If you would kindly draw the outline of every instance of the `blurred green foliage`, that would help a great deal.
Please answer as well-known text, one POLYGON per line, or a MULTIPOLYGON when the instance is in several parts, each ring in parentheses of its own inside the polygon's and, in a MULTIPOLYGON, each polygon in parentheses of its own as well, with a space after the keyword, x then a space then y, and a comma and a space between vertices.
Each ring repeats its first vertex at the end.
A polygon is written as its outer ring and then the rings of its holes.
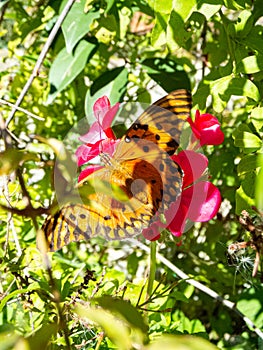
MULTIPOLYGON (((56 157, 67 157, 67 148, 76 149, 78 142, 73 127, 87 115, 89 123, 93 122, 92 108, 94 100, 106 94, 112 103, 123 101, 151 103, 151 92, 165 93, 178 88, 187 88, 193 91, 194 108, 214 114, 222 124, 226 139, 221 146, 208 146, 203 150, 209 159, 210 180, 220 189, 223 201, 219 215, 208 223, 197 224, 183 236, 183 245, 178 246, 171 236, 164 236, 158 246, 159 252, 186 273, 237 304, 240 308, 259 328, 263 328, 262 305, 262 269, 260 265, 256 277, 251 276, 256 252, 249 247, 234 256, 230 266, 226 257, 227 245, 237 241, 250 241, 251 233, 240 225, 237 216, 247 209, 262 242, 263 178, 262 163, 263 83, 263 9, 261 0, 181 0, 160 2, 151 0, 79 0, 74 3, 52 44, 39 71, 22 102, 21 107, 37 116, 18 110, 6 130, 4 124, 10 114, 11 108, 1 100, 0 131, 2 136, 0 143, 1 205, 14 207, 13 213, 0 208, 0 342, 2 350, 69 349, 215 349, 262 349, 262 340, 253 331, 248 329, 243 320, 220 303, 181 280, 164 265, 158 263, 153 295, 147 296, 145 287, 149 258, 143 251, 123 242, 106 242, 100 237, 87 242, 73 243, 50 256, 51 268, 47 267, 42 255, 36 247, 36 228, 44 221, 42 208, 49 206, 54 196, 53 169, 56 157), (32 208, 27 203, 30 196, 32 208)), ((14 104, 32 72, 43 46, 67 1, 52 0, 0 1, 0 98, 14 104)), ((72 174, 62 160, 59 181, 62 189, 72 174)), ((135 118, 131 114, 128 123, 135 118)))

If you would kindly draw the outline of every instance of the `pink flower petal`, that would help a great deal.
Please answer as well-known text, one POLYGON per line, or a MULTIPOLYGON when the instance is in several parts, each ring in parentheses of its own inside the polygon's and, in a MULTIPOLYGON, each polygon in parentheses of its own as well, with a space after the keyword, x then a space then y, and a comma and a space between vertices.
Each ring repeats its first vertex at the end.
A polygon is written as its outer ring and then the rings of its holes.
POLYGON ((184 173, 183 182, 183 188, 187 187, 196 181, 202 176, 208 165, 208 160, 203 154, 194 152, 195 151, 189 150, 185 150, 187 151, 182 151, 177 155, 175 155, 171 157, 182 169, 184 173))
POLYGON ((107 96, 104 96, 98 99, 97 99, 93 106, 93 109, 94 115, 96 118, 99 124, 102 125, 104 116, 109 109, 110 107, 110 102, 107 96))
POLYGON ((219 209, 221 202, 221 196, 219 191, 216 186, 209 182, 202 181, 185 190, 184 193, 184 199, 188 206, 188 217, 191 221, 198 222, 205 222, 209 220, 214 217, 217 213, 219 209))
POLYGON ((98 122, 94 122, 91 126, 89 130, 86 134, 79 137, 79 140, 89 145, 95 144, 97 142, 103 139, 108 138, 98 122))
POLYGON ((109 108, 105 114, 102 121, 101 120, 101 125, 103 129, 103 130, 107 130, 111 126, 112 122, 118 111, 120 103, 116 103, 114 106, 109 108))
POLYGON ((188 209, 187 205, 185 205, 183 197, 182 196, 180 203, 180 205, 174 214, 174 216, 172 220, 168 226, 168 228, 174 236, 179 237, 181 236, 183 231, 184 231, 184 228, 187 217, 188 209))

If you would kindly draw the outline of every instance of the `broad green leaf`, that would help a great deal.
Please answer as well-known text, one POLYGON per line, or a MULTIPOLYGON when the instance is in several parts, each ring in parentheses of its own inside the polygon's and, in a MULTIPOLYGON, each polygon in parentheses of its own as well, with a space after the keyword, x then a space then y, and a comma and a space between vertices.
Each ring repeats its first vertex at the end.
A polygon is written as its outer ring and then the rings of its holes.
MULTIPOLYGON (((86 0, 78 0, 80 1, 75 1, 69 12, 66 17, 62 25, 62 29, 65 39, 67 51, 70 55, 77 43, 89 32, 90 26, 94 20, 100 17, 100 11, 94 7, 89 9, 89 10, 86 14, 84 11, 86 0)), ((67 1, 68 0, 64 0, 61 6, 61 10, 63 9, 67 1)))
MULTIPOLYGON (((163 1, 155 0, 154 3, 154 11, 158 13, 165 14, 170 14, 173 6, 173 0, 169 0, 163 1)), ((179 1, 176 2, 180 2, 180 0, 179 1)))
POLYGON ((263 315, 262 311, 263 299, 263 293, 262 286, 257 285, 257 288, 251 287, 245 292, 240 295, 237 304, 237 308, 243 313, 256 324, 257 327, 262 328, 263 326, 263 315))
POLYGON ((183 21, 186 21, 195 10, 197 6, 197 1, 195 0, 191 0, 187 1, 183 0, 173 0, 173 11, 177 13, 183 21))
MULTIPOLYGON (((16 349, 15 345, 18 343, 20 337, 17 333, 10 331, 9 332, 5 332, 0 334, 0 338, 1 350, 5 350, 16 349)), ((26 350, 25 348, 23 349, 21 347, 21 350, 26 350)))
POLYGON ((256 25, 257 26, 254 25, 251 30, 249 34, 249 35, 242 39, 242 45, 248 45, 246 46, 252 49, 255 50, 262 55, 263 55, 263 43, 262 30, 262 26, 256 25))
POLYGON ((263 127, 263 107, 255 107, 251 112, 251 114, 250 119, 251 119, 253 124, 258 131, 263 127))
POLYGON ((263 55, 252 55, 254 56, 249 56, 244 58, 238 63, 237 68, 237 72, 249 74, 252 74, 263 70, 263 55))
MULTIPOLYGON (((256 205, 255 204, 255 200, 249 196, 245 194, 244 190, 243 189, 241 185, 237 190, 236 193, 236 206, 235 211, 237 215, 240 215, 241 212, 246 209, 246 210, 250 210, 252 206, 256 205)), ((252 186, 254 185, 253 183, 252 186)))
POLYGON ((246 174, 248 172, 254 171, 259 165, 258 164, 258 155, 254 154, 248 154, 241 159, 237 167, 237 171, 239 176, 246 174))
POLYGON ((191 36, 191 32, 186 30, 185 22, 184 21, 180 15, 180 14, 173 10, 170 16, 169 20, 169 24, 167 28, 167 43, 168 47, 172 50, 176 50, 179 47, 184 47, 186 43, 186 42, 191 36))
POLYGON ((252 99, 257 102, 260 100, 260 94, 258 89, 256 85, 250 80, 246 78, 234 78, 231 74, 222 78, 216 80, 210 83, 211 89, 211 93, 213 97, 213 107, 217 113, 221 113, 225 107, 227 102, 228 102, 232 95, 237 96, 243 96, 248 97, 252 99))
POLYGON ((169 350, 214 350, 219 349, 214 345, 212 344, 208 341, 202 338, 196 336, 182 335, 183 336, 177 335, 163 335, 156 341, 154 341, 145 347, 145 350, 158 350, 162 349, 169 350))
POLYGON ((237 19, 236 21, 235 28, 236 34, 238 38, 242 38, 247 36, 251 30, 254 24, 254 19, 252 14, 251 11, 247 10, 244 10, 239 14, 237 19))
POLYGON ((96 44, 83 40, 82 39, 74 51, 74 54, 69 54, 65 48, 62 49, 57 56, 50 69, 49 76, 49 80, 51 85, 51 89, 50 93, 48 97, 47 104, 52 103, 56 96, 71 83, 84 68, 89 57, 93 52, 95 50, 96 44))
POLYGON ((212 0, 208 1, 197 1, 194 10, 201 14, 205 16, 206 20, 208 20, 222 8, 223 2, 222 0, 212 0))
POLYGON ((148 328, 144 321, 144 320, 140 312, 128 302, 120 299, 115 299, 109 296, 104 296, 96 300, 102 308, 107 309, 112 312, 116 312, 123 316, 126 321, 133 327, 137 327, 139 329, 144 333, 147 332, 148 328))
POLYGON ((103 309, 99 308, 86 307, 78 306, 75 311, 80 317, 88 319, 96 323, 103 328, 106 334, 117 347, 118 349, 123 350, 130 350, 132 347, 130 335, 130 329, 119 319, 103 309))
POLYGON ((166 14, 156 13, 155 16, 155 25, 152 31, 151 36, 151 44, 155 47, 159 47, 166 44, 166 34, 167 24, 169 20, 170 16, 171 15, 166 14))
POLYGON ((27 340, 30 346, 30 350, 41 349, 46 349, 48 345, 49 344, 50 344, 51 337, 55 335, 58 329, 58 324, 56 323, 50 323, 48 324, 43 324, 41 328, 35 332, 32 336, 30 336, 27 340))
POLYGON ((257 160, 258 160, 257 164, 260 168, 256 178, 256 191, 255 196, 256 202, 256 206, 258 210, 263 211, 263 154, 260 154, 260 158, 259 156, 257 160))
POLYGON ((190 89, 190 82, 188 76, 181 66, 177 64, 173 61, 168 59, 156 58, 150 58, 145 60, 141 64, 146 70, 147 74, 155 81, 165 90, 169 92, 179 88, 183 88, 190 89))
POLYGON ((240 125, 233 133, 234 143, 236 147, 239 147, 245 149, 250 149, 246 151, 252 152, 257 150, 261 148, 262 146, 262 140, 257 136, 253 134, 247 125, 240 125))
POLYGON ((126 90, 126 86, 128 82, 128 70, 124 67, 120 67, 108 71, 100 76, 97 80, 95 80, 90 89, 87 93, 85 101, 85 112, 89 122, 91 123, 96 120, 93 114, 93 105, 97 99, 105 95, 109 98, 111 105, 113 105, 118 102, 121 102, 123 96, 126 90))

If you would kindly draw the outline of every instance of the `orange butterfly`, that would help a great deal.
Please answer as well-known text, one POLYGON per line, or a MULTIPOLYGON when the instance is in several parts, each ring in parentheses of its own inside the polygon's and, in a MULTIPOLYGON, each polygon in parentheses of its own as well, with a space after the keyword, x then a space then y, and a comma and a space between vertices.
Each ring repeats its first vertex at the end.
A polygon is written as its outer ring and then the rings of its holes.
POLYGON ((118 144, 112 158, 107 154, 101 154, 105 167, 93 173, 77 185, 82 191, 87 181, 93 181, 96 190, 96 181, 101 180, 107 185, 107 191, 99 189, 95 192, 82 196, 83 203, 70 203, 65 205, 53 216, 48 217, 42 228, 46 236, 50 251, 56 250, 73 241, 86 240, 99 234, 109 240, 119 240, 132 237, 140 233, 155 221, 158 213, 163 213, 177 198, 181 194, 182 172, 178 165, 171 160, 170 156, 174 154, 179 144, 181 132, 185 121, 190 116, 191 102, 191 94, 182 88, 173 92, 151 105, 145 111, 127 131, 118 144), (125 199, 117 199, 113 189, 115 185, 125 194, 125 199))

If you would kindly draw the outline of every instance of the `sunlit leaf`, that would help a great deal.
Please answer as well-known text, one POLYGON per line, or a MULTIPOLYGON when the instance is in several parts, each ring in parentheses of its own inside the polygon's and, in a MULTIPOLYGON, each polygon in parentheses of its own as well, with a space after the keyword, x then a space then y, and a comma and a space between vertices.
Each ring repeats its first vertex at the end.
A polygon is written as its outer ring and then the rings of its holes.
POLYGON ((256 85, 250 80, 246 78, 235 78, 230 75, 224 77, 211 82, 210 87, 211 85, 211 92, 213 96, 214 100, 213 106, 214 110, 220 113, 225 107, 231 96, 243 96, 248 97, 257 102, 260 100, 260 94, 258 89, 256 85))
POLYGON ((262 328, 263 326, 263 316, 262 309, 263 297, 263 293, 262 286, 258 285, 257 288, 256 288, 252 286, 246 291, 239 296, 239 299, 237 303, 237 308, 253 321, 257 326, 257 327, 262 328))
POLYGON ((97 298, 98 303, 105 309, 107 309, 112 312, 116 312, 123 316, 131 326, 136 327, 141 330, 142 334, 143 333, 147 332, 148 328, 140 312, 128 302, 120 299, 115 299, 109 296, 104 296, 98 299, 97 298))
POLYGON ((205 339, 191 336, 181 336, 165 335, 160 337, 157 341, 153 342, 147 346, 146 346, 145 350, 158 350, 162 349, 169 350, 214 350, 218 349, 217 347, 206 340, 205 339))
POLYGON ((99 308, 90 308, 78 306, 75 311, 80 316, 96 323, 103 328, 107 335, 111 340, 117 347, 118 349, 127 350, 131 349, 131 341, 129 328, 119 319, 103 309, 99 308))
MULTIPOLYGON (((82 0, 78 1, 75 1, 69 12, 66 17, 62 25, 62 29, 65 39, 67 52, 72 55, 72 52, 77 43, 89 32, 90 26, 94 20, 100 17, 100 11, 94 7, 90 8, 88 12, 85 13, 84 10, 86 0, 82 0)), ((64 0, 60 8, 63 9, 68 0, 64 0)))
POLYGON ((237 71, 242 73, 251 74, 258 72, 263 70, 263 62, 262 64, 263 56, 261 55, 255 55, 253 56, 248 56, 241 60, 237 67, 237 71))
POLYGON ((51 90, 48 99, 47 103, 51 103, 59 93, 69 85, 77 76, 84 68, 87 62, 88 58, 93 52, 96 46, 96 44, 84 40, 80 41, 73 54, 67 52, 66 48, 62 49, 56 58, 51 67, 49 75, 49 79, 51 86, 51 90))
POLYGON ((256 178, 256 192, 255 194, 256 206, 262 213, 263 209, 263 157, 262 153, 260 158, 259 156, 257 160, 257 164, 259 167, 259 171, 256 178))

